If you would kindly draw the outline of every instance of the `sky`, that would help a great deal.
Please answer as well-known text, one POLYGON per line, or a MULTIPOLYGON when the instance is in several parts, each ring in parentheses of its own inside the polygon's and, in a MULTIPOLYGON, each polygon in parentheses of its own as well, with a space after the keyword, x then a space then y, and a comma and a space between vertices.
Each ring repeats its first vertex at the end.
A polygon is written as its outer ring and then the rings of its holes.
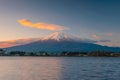
POLYGON ((16 42, 22 43, 34 41, 38 39, 40 37, 48 35, 53 33, 57 31, 60 31, 72 34, 80 37, 81 38, 85 38, 97 41, 99 41, 98 44, 110 46, 116 46, 120 47, 120 0, 0 0, 0 47, 5 47, 12 46, 16 45, 16 42))

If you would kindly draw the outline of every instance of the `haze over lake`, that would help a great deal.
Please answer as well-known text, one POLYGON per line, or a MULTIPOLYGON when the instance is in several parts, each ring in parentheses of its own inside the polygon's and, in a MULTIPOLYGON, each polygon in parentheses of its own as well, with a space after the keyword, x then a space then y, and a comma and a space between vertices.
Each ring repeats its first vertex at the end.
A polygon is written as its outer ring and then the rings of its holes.
POLYGON ((0 57, 0 80, 119 80, 120 78, 120 58, 114 57, 0 57))

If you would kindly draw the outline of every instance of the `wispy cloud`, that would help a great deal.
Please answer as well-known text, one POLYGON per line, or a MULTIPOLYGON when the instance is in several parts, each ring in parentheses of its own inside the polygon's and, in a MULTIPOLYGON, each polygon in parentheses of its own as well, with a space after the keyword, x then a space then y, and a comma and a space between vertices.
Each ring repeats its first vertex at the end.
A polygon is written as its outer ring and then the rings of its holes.
POLYGON ((111 40, 93 40, 89 40, 89 43, 91 41, 91 43, 102 43, 111 42, 111 40))
POLYGON ((97 42, 111 42, 111 40, 100 40, 97 42))
POLYGON ((96 39, 102 39, 102 37, 98 35, 94 34, 91 36, 96 39))
POLYGON ((47 30, 56 31, 67 30, 70 29, 66 27, 53 24, 45 23, 40 22, 36 23, 34 23, 31 21, 27 19, 22 19, 17 21, 19 22, 19 23, 24 26, 34 28, 43 29, 47 30))
POLYGON ((96 43, 102 45, 106 46, 110 46, 114 47, 112 46, 116 47, 120 47, 120 42, 116 41, 105 41, 107 42, 101 41, 99 41, 96 43))
POLYGON ((113 36, 113 33, 105 33, 106 36, 113 36))
POLYGON ((4 48, 9 47, 20 45, 26 44, 39 40, 39 38, 27 38, 23 39, 19 39, 15 40, 4 41, 0 42, 0 48, 4 48))

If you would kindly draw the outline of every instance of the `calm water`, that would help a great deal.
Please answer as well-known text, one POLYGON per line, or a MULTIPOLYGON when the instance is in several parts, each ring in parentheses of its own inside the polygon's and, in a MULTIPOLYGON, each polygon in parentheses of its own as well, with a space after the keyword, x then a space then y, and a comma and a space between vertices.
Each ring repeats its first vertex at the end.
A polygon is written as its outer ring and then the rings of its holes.
POLYGON ((103 58, 97 57, 0 57, 0 80, 120 80, 120 58, 108 57, 101 57, 103 58))

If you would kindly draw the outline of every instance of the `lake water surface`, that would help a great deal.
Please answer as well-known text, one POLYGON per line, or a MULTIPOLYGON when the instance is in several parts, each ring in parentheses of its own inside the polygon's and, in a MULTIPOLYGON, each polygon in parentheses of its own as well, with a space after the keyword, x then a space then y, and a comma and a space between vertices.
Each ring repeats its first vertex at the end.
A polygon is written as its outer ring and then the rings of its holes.
POLYGON ((120 80, 120 58, 116 57, 0 57, 0 80, 120 80))

